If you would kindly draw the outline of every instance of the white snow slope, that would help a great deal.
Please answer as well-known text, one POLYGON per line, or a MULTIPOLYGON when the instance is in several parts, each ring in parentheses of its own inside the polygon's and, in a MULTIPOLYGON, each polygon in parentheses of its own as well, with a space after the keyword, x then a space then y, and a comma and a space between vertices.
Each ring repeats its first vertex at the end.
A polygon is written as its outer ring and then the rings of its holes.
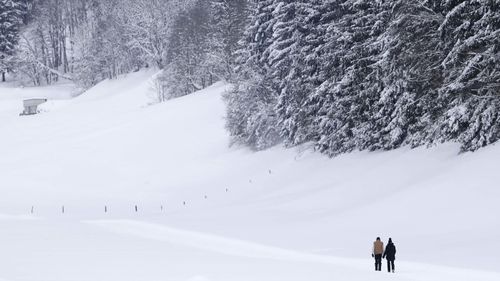
POLYGON ((224 105, 220 96, 229 86, 219 84, 195 94, 157 105, 148 105, 152 71, 141 71, 113 81, 105 81, 77 98, 51 101, 42 107, 43 113, 35 116, 19 116, 22 98, 31 96, 68 97, 72 89, 66 86, 17 89, 0 87, 0 280, 75 281, 119 280, 224 281, 365 280, 479 281, 500 280, 500 195, 498 166, 500 147, 492 146, 475 153, 458 154, 458 146, 450 144, 428 149, 401 149, 389 152, 358 152, 330 159, 305 147, 290 149, 277 147, 261 152, 253 152, 243 147, 232 146, 224 126, 224 105), (398 249, 395 274, 384 272, 375 272, 371 255, 372 242, 379 235, 385 242, 392 237, 398 249))

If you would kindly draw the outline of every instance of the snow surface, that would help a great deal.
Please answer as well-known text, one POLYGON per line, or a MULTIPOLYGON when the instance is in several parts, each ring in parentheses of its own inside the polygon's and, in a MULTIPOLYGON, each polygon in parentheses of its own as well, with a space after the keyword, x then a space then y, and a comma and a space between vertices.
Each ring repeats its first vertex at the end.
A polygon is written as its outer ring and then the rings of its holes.
POLYGON ((404 149, 388 152, 357 152, 331 159, 314 152, 307 146, 294 149, 274 148, 261 152, 253 152, 243 147, 232 146, 224 126, 224 106, 220 96, 229 86, 221 83, 195 94, 157 105, 149 105, 153 93, 151 84, 152 71, 140 71, 113 81, 105 81, 77 98, 69 99, 75 92, 71 85, 36 88, 0 87, 0 280, 68 281, 73 280, 121 280, 223 281, 250 280, 266 281, 323 280, 420 280, 424 281, 500 280, 500 190, 497 185, 500 179, 497 169, 500 147, 492 146, 475 153, 458 154, 458 147, 452 144, 432 148, 404 149), (374 271, 370 246, 377 235, 385 241, 391 236, 397 247, 396 274, 374 271), (23 97, 49 97, 38 116, 20 116, 23 97))

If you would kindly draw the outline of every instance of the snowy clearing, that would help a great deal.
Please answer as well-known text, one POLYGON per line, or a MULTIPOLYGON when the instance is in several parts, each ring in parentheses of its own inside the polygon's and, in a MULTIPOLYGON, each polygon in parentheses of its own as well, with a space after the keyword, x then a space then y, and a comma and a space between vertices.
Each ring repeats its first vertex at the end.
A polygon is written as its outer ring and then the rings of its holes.
POLYGON ((198 93, 157 105, 150 105, 152 71, 140 71, 113 81, 105 81, 77 98, 69 99, 75 92, 71 85, 21 89, 0 86, 0 226, 0 280, 121 280, 223 281, 246 280, 416 280, 429 281, 500 280, 500 249, 499 190, 500 175, 496 171, 500 148, 492 145, 475 153, 457 154, 458 146, 449 144, 429 149, 401 149, 389 152, 358 152, 331 159, 312 151, 306 146, 289 150, 279 147, 256 153, 237 146, 230 147, 228 135, 224 128, 224 106, 220 95, 229 87, 220 83, 198 93), (398 249, 395 274, 380 272, 373 271, 371 244, 377 235, 385 242, 392 237, 398 249), (35 116, 20 116, 23 97, 49 97, 49 102, 41 107, 42 113, 35 116))

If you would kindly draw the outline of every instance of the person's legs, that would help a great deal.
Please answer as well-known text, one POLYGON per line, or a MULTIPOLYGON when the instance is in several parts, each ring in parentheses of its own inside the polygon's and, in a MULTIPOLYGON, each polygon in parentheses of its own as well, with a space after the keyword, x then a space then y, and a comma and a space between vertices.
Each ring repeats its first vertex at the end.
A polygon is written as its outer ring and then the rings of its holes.
POLYGON ((375 270, 379 271, 381 270, 382 260, 382 256, 381 254, 377 254, 376 256, 375 254, 375 270))
POLYGON ((388 272, 391 272, 391 268, 392 268, 392 272, 394 272, 394 260, 387 260, 387 266, 388 272))

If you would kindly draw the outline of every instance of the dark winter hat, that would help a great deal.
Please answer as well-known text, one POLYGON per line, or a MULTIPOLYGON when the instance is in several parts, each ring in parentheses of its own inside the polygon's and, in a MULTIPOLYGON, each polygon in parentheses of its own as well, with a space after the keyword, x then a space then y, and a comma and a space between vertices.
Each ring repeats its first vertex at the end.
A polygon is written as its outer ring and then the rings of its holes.
POLYGON ((380 237, 377 237, 376 240, 380 240, 380 237))
POLYGON ((391 243, 392 243, 392 238, 389 238, 388 242, 391 243))

